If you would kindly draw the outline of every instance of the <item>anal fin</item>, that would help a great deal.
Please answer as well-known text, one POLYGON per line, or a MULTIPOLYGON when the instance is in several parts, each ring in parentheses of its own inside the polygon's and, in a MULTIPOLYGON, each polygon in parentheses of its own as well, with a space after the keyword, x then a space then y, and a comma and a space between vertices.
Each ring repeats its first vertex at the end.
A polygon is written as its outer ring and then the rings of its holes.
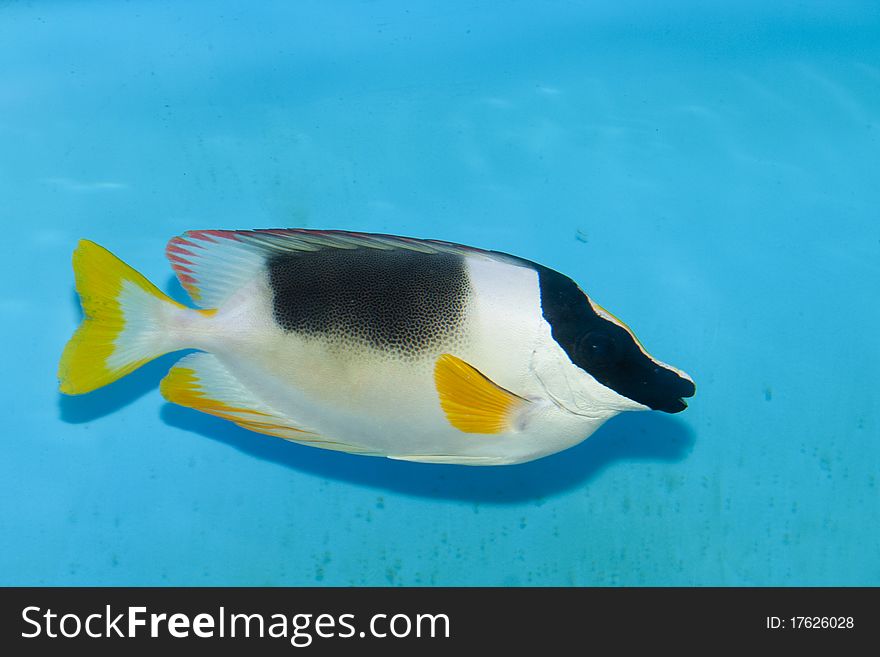
POLYGON ((464 433, 491 434, 503 433, 515 427, 515 419, 521 410, 531 402, 499 386, 475 368, 464 361, 450 354, 442 354, 435 363, 434 377, 441 407, 450 424, 464 433))
POLYGON ((347 452, 361 452, 365 451, 354 446, 328 439, 310 428, 303 426, 293 418, 272 408, 257 397, 234 377, 218 358, 208 353, 201 352, 187 355, 175 365, 161 382, 160 391, 168 401, 228 420, 250 431, 275 436, 300 443, 347 452))
POLYGON ((510 462, 501 457, 461 455, 441 455, 419 454, 410 454, 408 455, 389 455, 388 458, 394 460, 434 464, 450 464, 476 466, 485 466, 502 465, 510 462))

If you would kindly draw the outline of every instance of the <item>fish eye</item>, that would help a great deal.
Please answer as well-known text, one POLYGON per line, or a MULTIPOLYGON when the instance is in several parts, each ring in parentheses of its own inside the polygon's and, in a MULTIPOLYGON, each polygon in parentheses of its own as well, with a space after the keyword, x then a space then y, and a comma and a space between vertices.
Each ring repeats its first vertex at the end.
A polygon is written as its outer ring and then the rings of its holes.
POLYGON ((616 340, 610 335, 601 331, 592 331, 583 336, 579 341, 577 350, 580 357, 595 365, 602 365, 610 363, 614 360, 618 350, 616 340))

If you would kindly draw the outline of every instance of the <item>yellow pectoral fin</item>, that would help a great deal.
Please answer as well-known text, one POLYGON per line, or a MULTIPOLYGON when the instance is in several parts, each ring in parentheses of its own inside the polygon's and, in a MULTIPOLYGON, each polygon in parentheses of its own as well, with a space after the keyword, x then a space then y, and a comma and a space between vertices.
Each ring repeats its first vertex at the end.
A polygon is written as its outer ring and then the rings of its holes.
POLYGON ((512 421, 518 411, 529 401, 499 386, 466 362, 450 354, 442 354, 436 362, 434 373, 435 384, 438 392, 441 406, 449 423, 464 433, 497 434, 509 430, 512 426, 512 421))

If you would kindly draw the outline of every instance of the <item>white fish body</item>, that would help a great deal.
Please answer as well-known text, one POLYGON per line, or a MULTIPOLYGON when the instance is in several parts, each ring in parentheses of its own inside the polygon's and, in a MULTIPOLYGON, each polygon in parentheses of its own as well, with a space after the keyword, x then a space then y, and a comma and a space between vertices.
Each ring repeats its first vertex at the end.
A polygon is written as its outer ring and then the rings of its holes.
MULTIPOLYGON (((202 351, 184 357, 162 382, 162 392, 171 401, 229 419, 249 429, 324 448, 416 461, 489 465, 529 461, 576 445, 617 412, 662 406, 674 411, 684 407, 680 398, 694 393, 689 377, 650 358, 624 325, 594 304, 568 278, 533 263, 510 256, 444 243, 374 235, 295 230, 291 231, 193 231, 171 241, 167 253, 184 287, 205 310, 186 309, 138 283, 123 283, 117 294, 125 325, 112 339, 114 352, 105 359, 106 374, 90 381, 77 373, 76 352, 95 342, 81 338, 102 319, 91 317, 82 287, 88 285, 87 266, 76 270, 87 319, 65 353, 60 371, 63 392, 85 392, 159 354, 190 347, 202 351), (583 341, 573 326, 586 321, 591 336, 610 331, 629 360, 638 363, 652 392, 639 401, 613 389, 634 390, 632 385, 607 378, 608 362, 592 374, 568 333, 583 341)), ((101 248, 86 242, 79 248, 91 252, 101 248)))

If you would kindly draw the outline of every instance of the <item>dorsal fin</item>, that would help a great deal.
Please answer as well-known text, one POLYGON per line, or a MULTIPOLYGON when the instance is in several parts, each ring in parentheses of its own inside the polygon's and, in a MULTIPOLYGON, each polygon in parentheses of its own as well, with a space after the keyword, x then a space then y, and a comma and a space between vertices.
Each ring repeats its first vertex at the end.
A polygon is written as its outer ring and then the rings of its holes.
POLYGON ((260 275, 267 257, 280 253, 312 252, 324 249, 348 249, 367 248, 383 250, 403 249, 425 253, 454 253, 505 261, 518 266, 528 266, 526 261, 498 252, 483 250, 447 242, 368 233, 298 229, 266 229, 240 231, 218 230, 194 230, 174 238, 167 245, 166 254, 181 284, 190 294, 197 305, 206 308, 218 307, 241 286, 260 275))
POLYGON ((188 292, 196 304, 204 308, 217 308, 235 291, 258 276, 264 264, 265 258, 263 253, 237 238, 235 231, 204 231, 191 231, 170 240, 166 248, 166 254, 181 284, 188 292))

